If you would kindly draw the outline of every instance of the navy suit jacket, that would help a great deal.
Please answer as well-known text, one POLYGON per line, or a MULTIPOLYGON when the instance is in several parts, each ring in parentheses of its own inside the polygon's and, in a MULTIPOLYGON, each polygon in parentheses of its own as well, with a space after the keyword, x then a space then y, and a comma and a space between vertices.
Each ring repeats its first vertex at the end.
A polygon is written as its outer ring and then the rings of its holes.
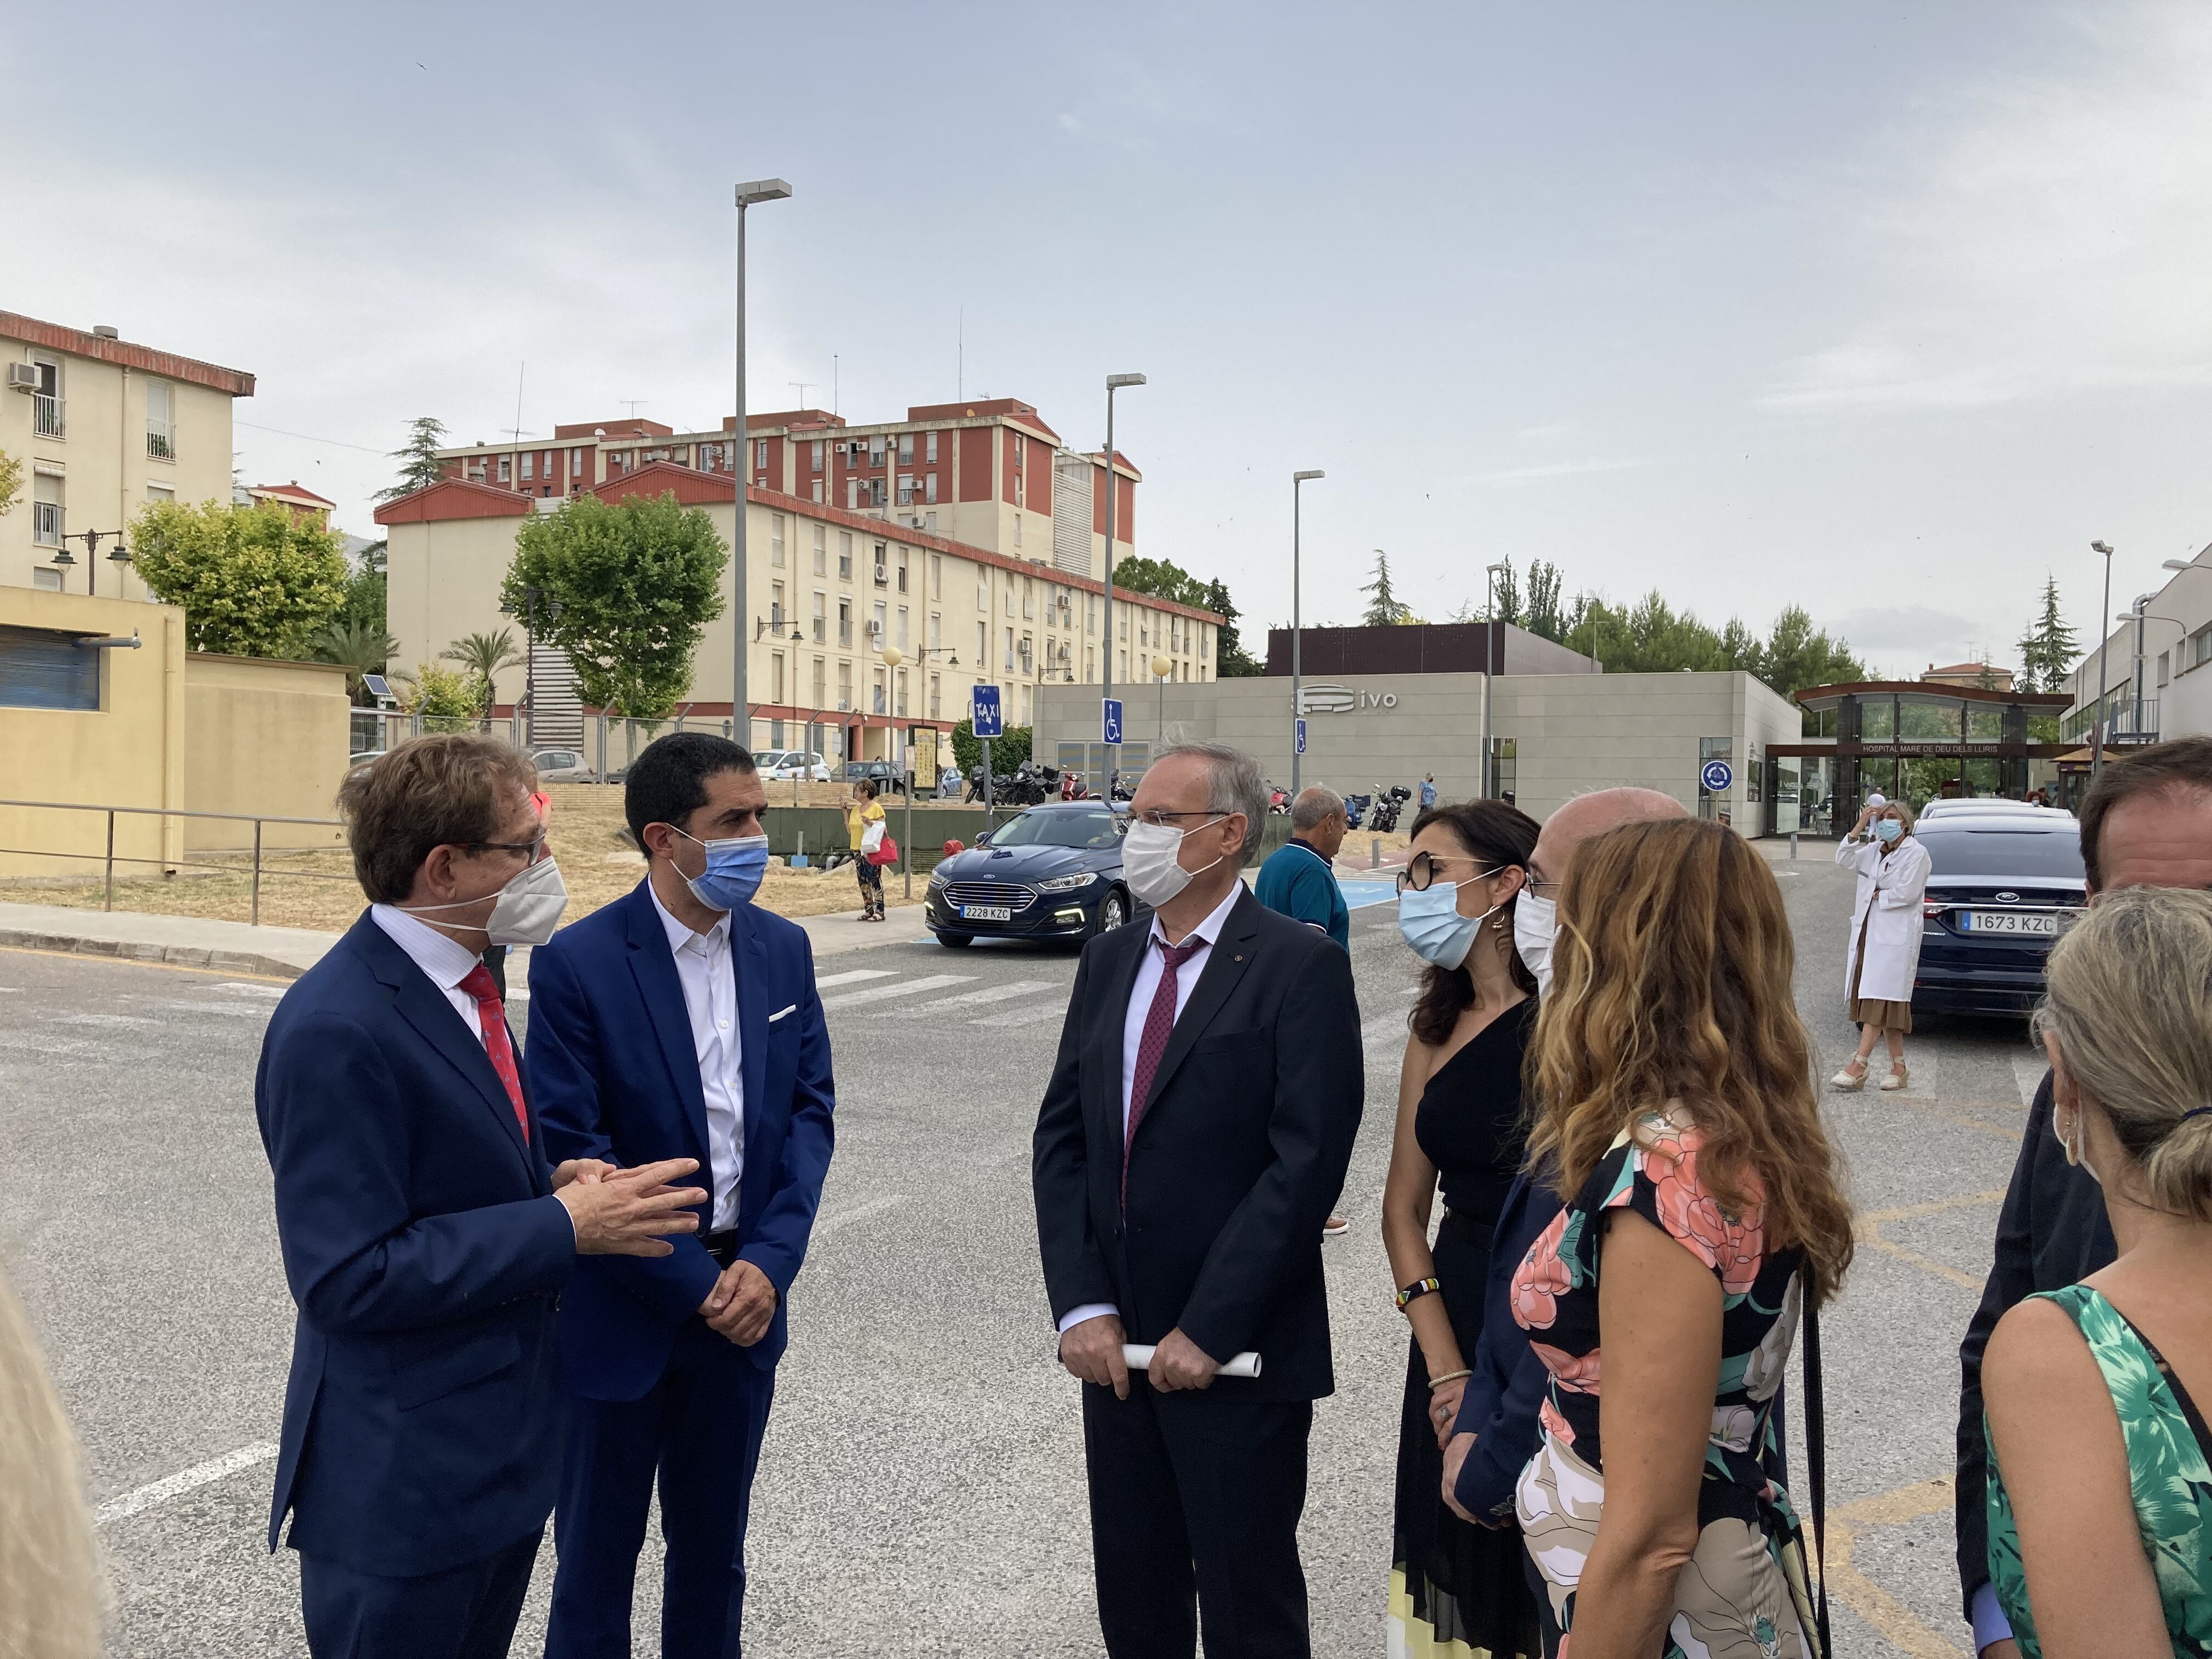
MULTIPOLYGON (((595 1256, 580 1262, 562 1304, 564 1345, 569 1384, 588 1400, 638 1400, 662 1376, 678 1332, 705 1300, 720 1272, 701 1241, 711 1224, 711 1171, 704 1097, 686 1004, 663 921, 645 881, 627 896, 560 932, 531 954, 531 1031, 524 1063, 553 1158, 601 1158, 627 1167, 674 1157, 696 1158, 709 1201, 699 1208, 700 1234, 673 1237, 674 1253, 662 1257, 595 1256)), ((779 1305, 767 1334, 745 1352, 763 1370, 777 1363, 788 1338, 785 1300, 803 1262, 833 1147, 834 1090, 830 1046, 807 934, 791 921, 746 905, 730 913, 744 1093, 738 1255, 758 1267, 778 1291, 779 1305)))
POLYGON ((483 1047, 442 993, 365 912, 346 935, 284 994, 267 1030, 256 1079, 257 1118, 270 1164, 283 1263, 298 1313, 270 1526, 271 1549, 289 1508, 294 1547, 369 1574, 405 1577, 440 1571, 484 1559, 538 1532, 552 1509, 558 1481, 565 1397, 558 1385, 555 1306, 575 1260, 574 1225, 556 1197, 536 1130, 527 1141, 483 1047))
POLYGON ((1510 1520, 1515 1512, 1515 1488, 1541 1436, 1539 1417, 1550 1376, 1531 1348, 1528 1334, 1513 1318, 1511 1279, 1532 1245, 1564 1207, 1557 1194, 1523 1170, 1508 1190, 1494 1231, 1488 1283, 1485 1287, 1482 1330, 1453 1433, 1475 1433, 1478 1440, 1462 1465, 1454 1496, 1472 1514, 1510 1520))

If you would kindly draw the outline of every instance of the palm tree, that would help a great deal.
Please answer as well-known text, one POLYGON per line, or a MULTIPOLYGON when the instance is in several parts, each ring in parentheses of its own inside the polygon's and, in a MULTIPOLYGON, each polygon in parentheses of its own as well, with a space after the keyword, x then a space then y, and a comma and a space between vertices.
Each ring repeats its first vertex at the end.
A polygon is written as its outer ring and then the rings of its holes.
POLYGON ((495 634, 472 634, 453 642, 441 655, 442 659, 455 663, 482 678, 486 686, 485 717, 489 717, 492 706, 496 702, 495 677, 502 669, 523 665, 526 659, 513 640, 512 628, 503 628, 495 634))
POLYGON ((398 647, 398 642, 378 627, 356 617, 346 616, 327 624, 310 642, 311 659, 343 665, 348 672, 348 693, 357 706, 368 706, 362 675, 384 672, 390 659, 398 647))

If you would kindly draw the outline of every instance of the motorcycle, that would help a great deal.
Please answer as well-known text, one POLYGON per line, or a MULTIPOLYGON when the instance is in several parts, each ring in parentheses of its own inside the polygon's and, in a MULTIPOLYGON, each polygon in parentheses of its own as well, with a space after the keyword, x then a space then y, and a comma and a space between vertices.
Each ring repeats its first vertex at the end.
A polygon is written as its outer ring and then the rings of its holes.
POLYGON ((1386 834, 1395 831, 1405 802, 1411 799, 1413 792, 1407 786, 1398 785, 1384 788, 1378 786, 1373 817, 1369 827, 1373 833, 1386 834))
POLYGON ((1367 794, 1348 794, 1344 797, 1347 829, 1356 830, 1363 827, 1363 818, 1375 798, 1367 794))
POLYGON ((1269 782, 1267 812, 1272 815, 1286 815, 1290 811, 1290 798, 1286 791, 1269 782))

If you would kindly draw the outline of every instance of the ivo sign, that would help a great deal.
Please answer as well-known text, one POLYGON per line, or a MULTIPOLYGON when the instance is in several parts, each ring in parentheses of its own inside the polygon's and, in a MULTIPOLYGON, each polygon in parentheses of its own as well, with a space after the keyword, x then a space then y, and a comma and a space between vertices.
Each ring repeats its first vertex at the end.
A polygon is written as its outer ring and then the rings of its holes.
POLYGON ((1395 692, 1376 692, 1340 685, 1322 684, 1301 687, 1300 714, 1329 714, 1377 710, 1394 710, 1399 704, 1395 692))

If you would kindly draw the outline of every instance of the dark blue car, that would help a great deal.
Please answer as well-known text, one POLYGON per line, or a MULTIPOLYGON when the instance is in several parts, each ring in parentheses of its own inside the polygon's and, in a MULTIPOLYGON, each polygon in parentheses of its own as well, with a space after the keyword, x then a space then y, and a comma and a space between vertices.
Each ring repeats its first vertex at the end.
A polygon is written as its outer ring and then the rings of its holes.
POLYGON ((1941 814, 1923 820, 1915 831, 1930 856, 1931 871, 1923 902, 1922 948, 1911 1002, 1916 1012, 2021 1016, 2032 1011, 2045 991, 2045 958, 2058 935, 2087 900, 2078 822, 2069 812, 2039 811, 2013 814, 1941 814))
POLYGON ((939 864, 931 875, 926 906, 926 924, 946 946, 966 946, 976 937, 1083 939, 1129 921, 1138 909, 1121 878, 1121 838, 1126 827, 1126 807, 1096 801, 1045 804, 1028 809, 979 840, 978 845, 939 864))

